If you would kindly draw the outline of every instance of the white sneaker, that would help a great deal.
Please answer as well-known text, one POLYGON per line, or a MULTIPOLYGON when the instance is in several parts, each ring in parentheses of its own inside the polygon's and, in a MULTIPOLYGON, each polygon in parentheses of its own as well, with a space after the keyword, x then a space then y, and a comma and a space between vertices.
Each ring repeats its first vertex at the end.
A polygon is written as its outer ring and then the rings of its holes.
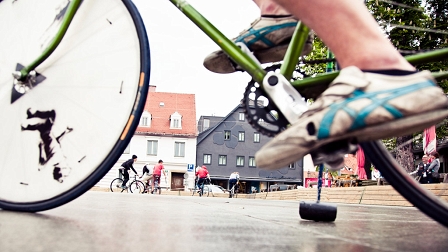
POLYGON ((309 110, 302 115, 299 121, 277 136, 258 151, 255 155, 257 166, 266 169, 276 169, 284 167, 300 159, 307 154, 331 142, 344 139, 354 139, 358 142, 376 140, 390 137, 407 135, 435 124, 439 122, 448 116, 448 99, 442 89, 438 87, 430 72, 425 71, 403 76, 394 76, 364 72, 353 66, 343 69, 326 91, 310 106, 309 110))

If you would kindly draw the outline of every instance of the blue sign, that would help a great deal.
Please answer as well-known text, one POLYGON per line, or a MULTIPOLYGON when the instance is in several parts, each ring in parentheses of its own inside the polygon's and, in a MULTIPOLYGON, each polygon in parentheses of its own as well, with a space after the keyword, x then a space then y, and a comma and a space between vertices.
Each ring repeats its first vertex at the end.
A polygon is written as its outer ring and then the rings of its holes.
POLYGON ((194 164, 188 164, 187 167, 187 171, 189 172, 193 172, 194 170, 194 164))

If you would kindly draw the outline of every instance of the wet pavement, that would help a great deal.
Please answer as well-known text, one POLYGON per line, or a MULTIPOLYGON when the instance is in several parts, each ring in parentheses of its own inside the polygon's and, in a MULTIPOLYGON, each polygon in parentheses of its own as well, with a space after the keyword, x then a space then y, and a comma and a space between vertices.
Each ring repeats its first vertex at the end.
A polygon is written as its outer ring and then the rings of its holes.
POLYGON ((317 222, 301 220, 298 214, 298 201, 185 197, 162 195, 140 195, 90 191, 73 201, 55 209, 34 214, 0 211, 0 251, 161 251, 346 251, 448 251, 448 229, 435 222, 413 207, 393 207, 338 204, 338 217, 334 223, 317 222))

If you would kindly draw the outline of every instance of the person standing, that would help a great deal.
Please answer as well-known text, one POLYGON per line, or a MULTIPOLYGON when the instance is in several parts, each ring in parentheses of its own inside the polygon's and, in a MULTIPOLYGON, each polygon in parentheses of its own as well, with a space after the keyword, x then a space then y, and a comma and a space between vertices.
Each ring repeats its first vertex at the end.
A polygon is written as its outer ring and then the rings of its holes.
POLYGON ((136 176, 137 174, 137 173, 133 166, 133 164, 137 161, 137 157, 138 156, 134 155, 131 157, 133 158, 126 161, 121 165, 122 167, 124 179, 121 188, 123 189, 127 189, 126 184, 129 180, 129 171, 131 168, 136 176))
POLYGON ((161 193, 160 186, 160 179, 163 172, 164 175, 164 169, 163 160, 159 160, 157 165, 156 163, 155 167, 154 165, 153 172, 152 187, 151 194, 153 194, 155 189, 155 183, 157 180, 158 187, 157 187, 159 194, 161 193))
POLYGON ((439 181, 439 175, 438 171, 440 167, 440 165, 439 154, 436 152, 434 152, 431 156, 432 161, 430 165, 429 165, 427 169, 428 171, 428 178, 429 182, 427 183, 438 183, 439 181))
MULTIPOLYGON (((238 188, 238 184, 237 184, 239 180, 239 174, 238 172, 235 172, 231 173, 231 174, 229 178, 229 187, 231 191, 234 185, 235 186, 234 191, 235 192, 238 188)), ((232 198, 232 194, 230 192, 229 194, 229 198, 232 198)))

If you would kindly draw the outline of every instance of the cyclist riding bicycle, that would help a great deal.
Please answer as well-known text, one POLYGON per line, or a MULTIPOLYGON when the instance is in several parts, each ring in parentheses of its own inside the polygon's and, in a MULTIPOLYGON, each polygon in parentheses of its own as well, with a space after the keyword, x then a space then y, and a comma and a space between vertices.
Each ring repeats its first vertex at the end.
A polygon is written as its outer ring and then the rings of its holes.
POLYGON ((133 164, 137 161, 137 157, 138 156, 134 155, 131 157, 133 158, 126 161, 121 165, 123 167, 119 169, 122 170, 123 177, 123 182, 121 188, 123 189, 127 189, 126 184, 129 180, 129 171, 131 168, 136 176, 137 174, 137 173, 133 166, 133 164))
POLYGON ((202 167, 197 170, 195 174, 195 178, 197 182, 197 186, 201 193, 203 190, 203 185, 206 179, 210 179, 209 173, 206 166, 204 164, 202 167))
MULTIPOLYGON (((234 186, 235 186, 234 191, 233 189, 233 193, 238 189, 239 175, 239 173, 238 172, 234 172, 230 175, 229 180, 229 187, 231 191, 234 186)), ((232 198, 232 193, 229 193, 229 198, 232 198)))
POLYGON ((164 168, 163 164, 163 160, 159 160, 158 162, 159 163, 154 166, 153 171, 152 187, 151 194, 153 194, 155 189, 155 183, 157 182, 157 188, 159 191, 159 195, 160 193, 160 179, 161 175, 163 172, 164 168))
MULTIPOLYGON (((150 186, 151 181, 152 181, 153 176, 152 172, 154 172, 147 167, 149 167, 149 163, 146 163, 143 168, 143 173, 141 181, 144 183, 146 188, 149 188, 150 186)), ((146 189, 145 192, 147 192, 146 189)))

